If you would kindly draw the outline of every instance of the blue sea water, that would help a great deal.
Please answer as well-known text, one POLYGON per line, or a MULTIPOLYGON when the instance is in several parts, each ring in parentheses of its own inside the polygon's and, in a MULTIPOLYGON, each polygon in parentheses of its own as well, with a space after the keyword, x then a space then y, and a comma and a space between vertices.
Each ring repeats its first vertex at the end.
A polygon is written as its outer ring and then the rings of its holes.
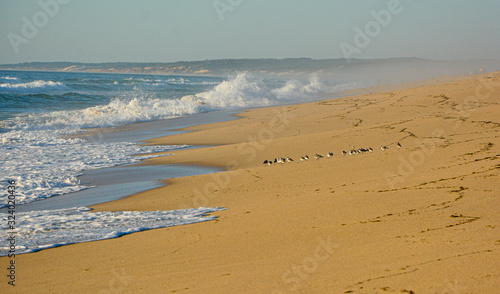
MULTIPOLYGON (((139 122, 173 118, 207 112, 232 110, 309 101, 314 96, 325 92, 352 88, 357 85, 321 82, 317 77, 302 81, 294 80, 264 79, 245 74, 238 74, 230 77, 180 76, 166 75, 57 72, 0 71, 0 208, 8 206, 7 180, 16 180, 16 206, 90 188, 80 183, 79 176, 88 171, 132 163, 157 155, 152 153, 180 149, 188 146, 142 146, 134 142, 108 142, 97 136, 77 138, 67 136, 85 131, 89 128, 99 128, 139 122)), ((22 229, 31 243, 23 252, 29 252, 54 245, 45 228, 34 229, 35 224, 27 222, 22 229), (37 244, 39 239, 47 240, 42 244, 37 244)), ((42 219, 61 216, 61 224, 68 215, 67 211, 42 212, 32 212, 42 219)), ((59 236, 57 243, 72 243, 75 236, 70 229, 64 238, 59 236)), ((201 215, 205 212, 217 210, 184 211, 193 216, 193 221, 202 221, 201 215)), ((86 209, 75 209, 71 215, 82 213, 86 215, 77 219, 88 219, 86 209)), ((2 248, 0 243, 0 255, 4 255, 6 248, 2 248)), ((123 223, 124 230, 135 231, 123 223)), ((1 225, 7 224, 6 216, 1 225)))

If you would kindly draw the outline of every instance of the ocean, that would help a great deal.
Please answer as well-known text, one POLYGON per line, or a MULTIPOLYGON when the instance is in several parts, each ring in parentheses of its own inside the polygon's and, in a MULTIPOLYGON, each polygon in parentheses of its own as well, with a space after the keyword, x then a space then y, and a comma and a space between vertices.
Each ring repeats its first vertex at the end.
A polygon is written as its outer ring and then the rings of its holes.
MULTIPOLYGON (((0 71, 0 206, 4 211, 0 216, 1 225, 0 240, 7 240, 9 234, 17 234, 16 254, 32 252, 60 245, 111 238, 140 230, 210 220, 214 217, 203 217, 209 212, 217 211, 224 208, 197 208, 165 212, 106 212, 94 213, 84 206, 60 209, 53 209, 19 212, 21 206, 86 189, 91 195, 95 188, 81 183, 80 178, 85 172, 136 163, 143 159, 158 156, 154 153, 186 148, 191 146, 143 146, 132 140, 104 141, 101 134, 83 137, 71 136, 93 128, 113 127, 132 123, 170 119, 198 114, 286 104, 311 101, 325 92, 339 91, 362 86, 355 83, 325 82, 314 76, 307 80, 266 79, 246 74, 237 74, 227 77, 183 76, 148 74, 79 73, 70 72, 0 71), (10 215, 15 215, 15 226, 11 221, 10 215), (8 186, 15 181, 14 192, 8 186), (15 205, 10 201, 15 195, 15 205)), ((4 242, 0 242, 0 256, 8 255, 11 248, 4 242)))

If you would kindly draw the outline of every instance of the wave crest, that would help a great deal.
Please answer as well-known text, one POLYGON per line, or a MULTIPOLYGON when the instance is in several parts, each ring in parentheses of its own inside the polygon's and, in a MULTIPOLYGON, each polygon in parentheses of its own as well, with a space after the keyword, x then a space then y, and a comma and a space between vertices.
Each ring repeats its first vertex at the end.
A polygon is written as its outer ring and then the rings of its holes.
POLYGON ((228 80, 222 82, 216 86, 211 90, 201 93, 195 95, 198 101, 198 102, 216 109, 229 109, 272 105, 277 103, 277 97, 273 92, 262 80, 252 78, 246 74, 238 74, 238 75, 228 80))
POLYGON ((3 76, 4 77, 0 77, 0 79, 5 80, 18 80, 18 79, 17 77, 3 76))
POLYGON ((37 80, 36 81, 25 83, 4 83, 0 84, 0 91, 9 92, 25 92, 27 93, 35 91, 39 92, 46 90, 66 90, 70 89, 67 86, 60 82, 37 80))

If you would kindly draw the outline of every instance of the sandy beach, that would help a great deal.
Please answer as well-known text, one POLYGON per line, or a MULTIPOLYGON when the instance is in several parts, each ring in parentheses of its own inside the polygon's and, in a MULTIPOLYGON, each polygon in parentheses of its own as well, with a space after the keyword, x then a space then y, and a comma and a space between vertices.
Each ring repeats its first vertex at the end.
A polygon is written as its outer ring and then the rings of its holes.
MULTIPOLYGON (((152 210, 170 210, 199 207, 224 207, 228 210, 215 213, 217 220, 194 224, 146 231, 108 240, 70 245, 16 256, 17 278, 16 288, 7 286, 5 274, 0 287, 2 293, 496 293, 500 287, 499 221, 500 125, 500 72, 475 76, 450 78, 443 82, 431 81, 409 88, 382 89, 356 96, 309 103, 248 110, 237 115, 241 119, 191 127, 185 133, 149 140, 148 144, 176 144, 209 145, 209 147, 169 152, 173 155, 146 160, 145 164, 181 164, 223 167, 225 172, 172 179, 165 186, 123 199, 94 206, 95 211, 152 210), (277 157, 292 157, 293 163, 263 165, 264 160, 273 160, 277 157), (341 152, 372 148, 372 152, 349 155, 341 152), (309 160, 301 162, 299 156, 309 155, 309 160), (324 157, 315 160, 316 153, 324 157)), ((8 257, 0 257, 0 264, 7 265, 8 257)))

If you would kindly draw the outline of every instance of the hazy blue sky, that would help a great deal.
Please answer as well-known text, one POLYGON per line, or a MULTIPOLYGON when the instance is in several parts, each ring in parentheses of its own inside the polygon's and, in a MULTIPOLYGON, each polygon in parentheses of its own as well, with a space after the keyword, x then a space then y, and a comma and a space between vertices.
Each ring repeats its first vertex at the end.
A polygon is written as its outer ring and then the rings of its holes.
POLYGON ((341 44, 355 50, 350 53, 352 58, 417 57, 437 59, 491 58, 500 59, 500 0, 469 1, 465 0, 400 0, 400 5, 391 12, 386 9, 391 0, 364 1, 306 0, 162 0, 137 1, 117 0, 0 0, 0 63, 13 63, 33 61, 58 61, 103 62, 112 61, 163 62, 228 58, 276 58, 299 57, 322 58, 341 58, 345 55, 341 49, 341 44), (373 22, 377 20, 371 12, 388 11, 392 19, 384 26, 373 22), (355 44, 356 27, 364 31, 368 23, 371 36, 355 44), (46 13, 39 3, 51 3, 46 13))

